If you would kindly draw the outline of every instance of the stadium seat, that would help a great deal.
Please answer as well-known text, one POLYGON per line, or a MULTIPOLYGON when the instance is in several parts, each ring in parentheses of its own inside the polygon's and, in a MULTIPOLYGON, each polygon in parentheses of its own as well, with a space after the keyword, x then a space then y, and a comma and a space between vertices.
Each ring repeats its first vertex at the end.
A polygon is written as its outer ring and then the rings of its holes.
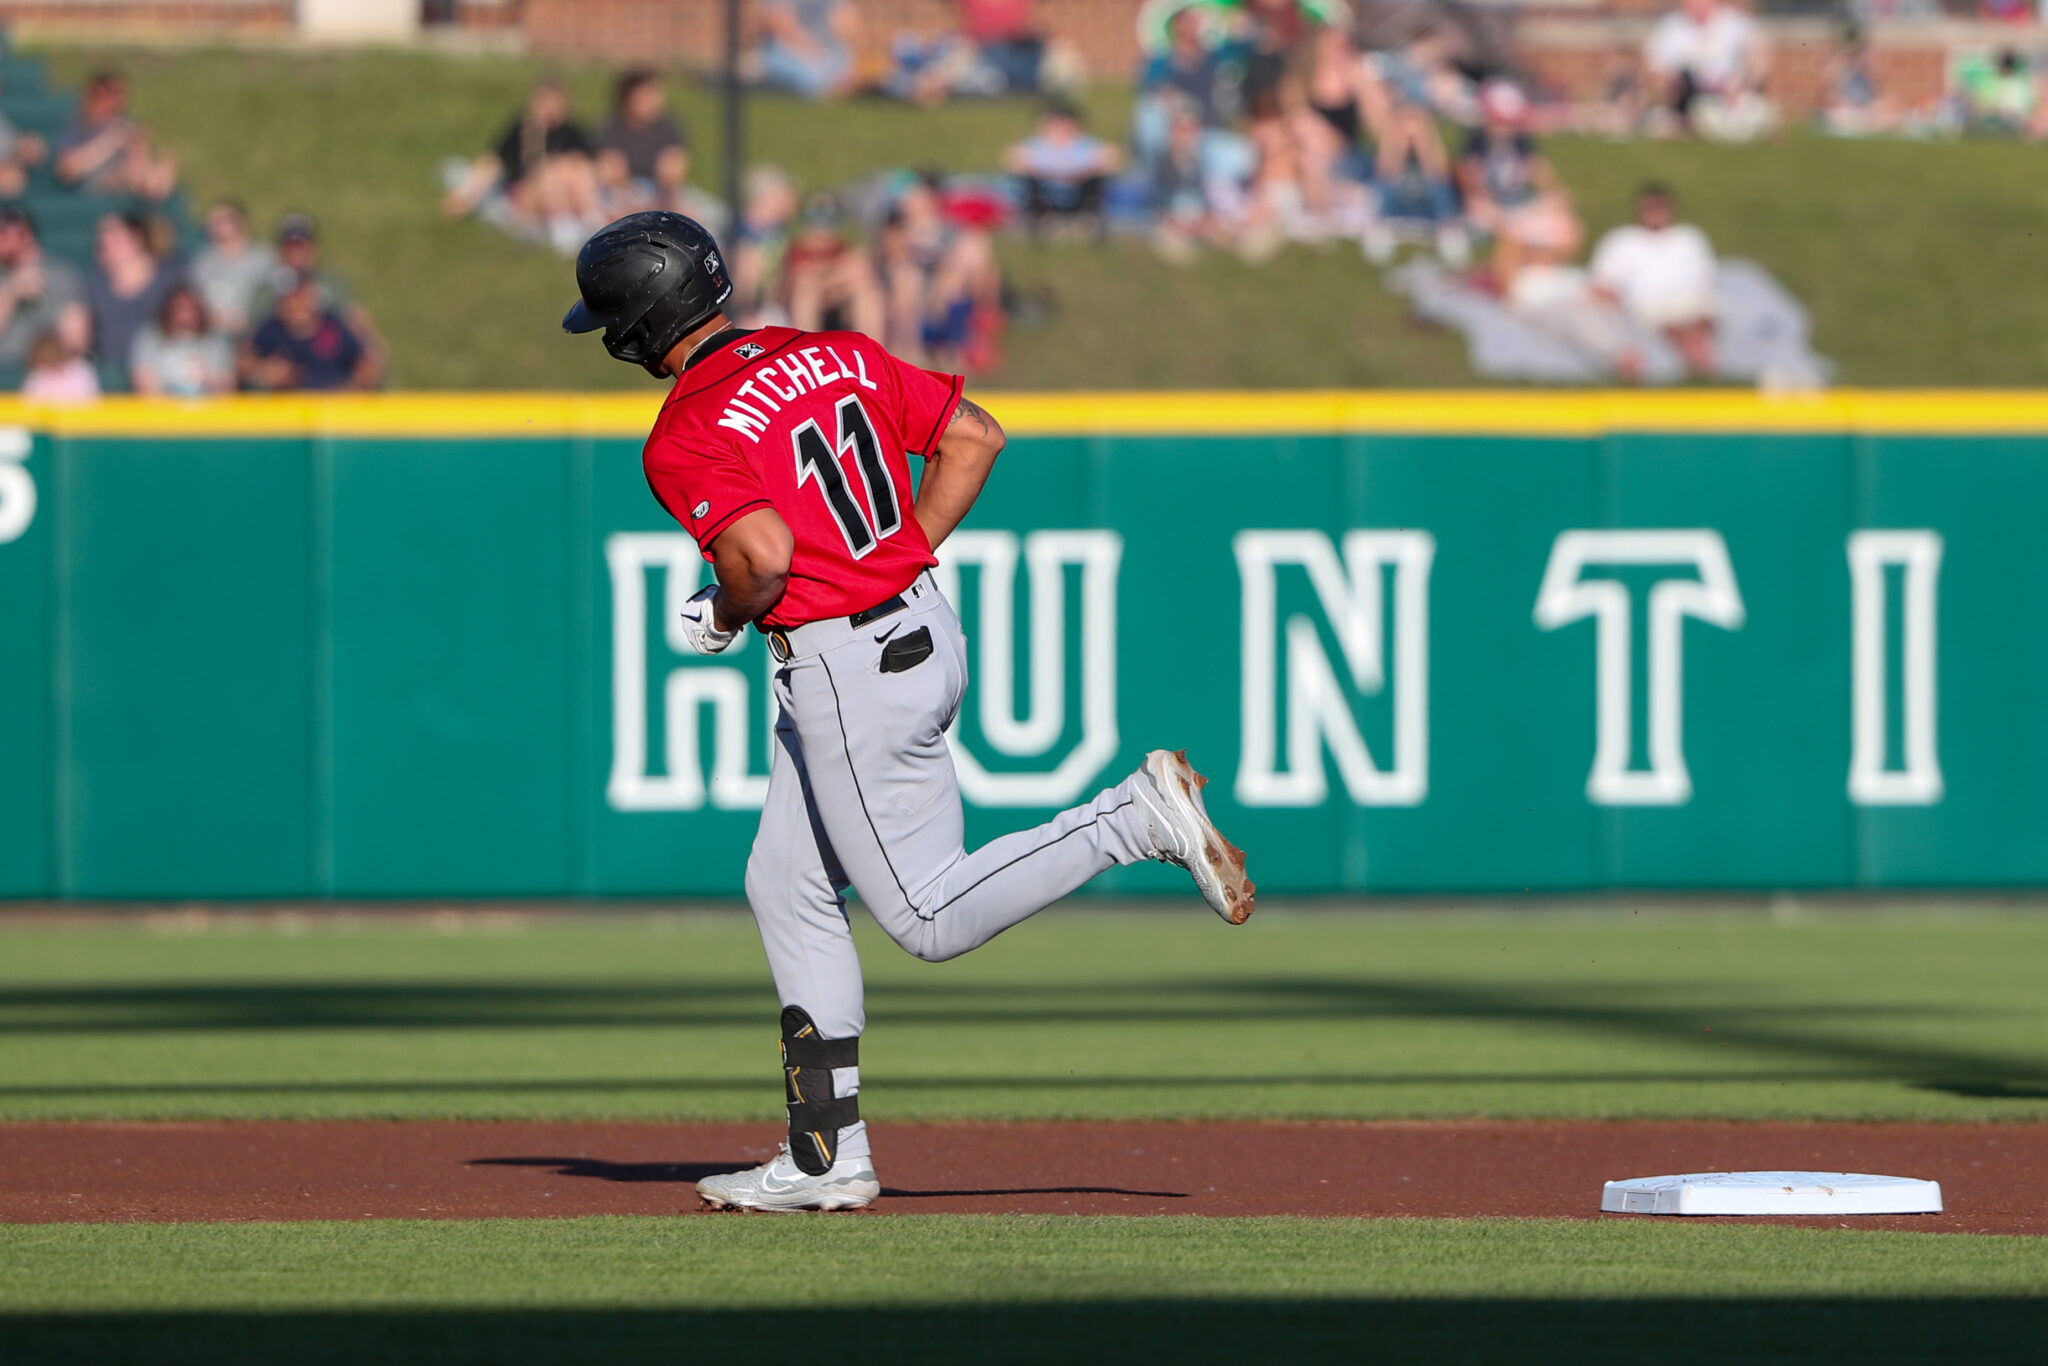
POLYGON ((0 92, 10 96, 25 97, 43 96, 48 93, 47 78, 44 66, 40 61, 9 55, 0 58, 0 92))
POLYGON ((76 112, 76 97, 68 93, 54 92, 18 95, 10 91, 0 90, 0 107, 19 131, 39 133, 52 138, 72 122, 76 112))

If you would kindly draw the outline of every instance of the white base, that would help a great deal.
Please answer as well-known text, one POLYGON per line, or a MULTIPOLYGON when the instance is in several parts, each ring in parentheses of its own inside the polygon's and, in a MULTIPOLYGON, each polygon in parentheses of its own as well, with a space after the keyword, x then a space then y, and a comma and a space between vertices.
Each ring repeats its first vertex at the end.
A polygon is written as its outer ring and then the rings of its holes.
POLYGON ((1867 1174, 1800 1171, 1762 1171, 1687 1174, 1607 1182, 1602 1192, 1602 1212, 1695 1215, 1814 1215, 1939 1213, 1943 1207, 1938 1182, 1867 1174))

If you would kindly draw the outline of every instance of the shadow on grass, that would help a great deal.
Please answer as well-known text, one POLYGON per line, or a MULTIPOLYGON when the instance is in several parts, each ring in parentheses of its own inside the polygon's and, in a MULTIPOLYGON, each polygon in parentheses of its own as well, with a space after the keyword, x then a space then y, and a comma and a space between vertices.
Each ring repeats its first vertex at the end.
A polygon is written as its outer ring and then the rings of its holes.
POLYGON ((2048 1081, 2017 1081, 1997 1079, 1941 1079, 1919 1083, 1919 1089, 1973 1099, 1994 1099, 2033 1100, 2048 1099, 2048 1081))
MULTIPOLYGON (((1695 1069, 1751 1080, 1885 1079, 1977 1098, 2035 1099, 2048 1087, 2048 1064, 1972 1048, 1897 1042, 1884 1037, 1886 1024, 1989 1014, 1964 1007, 1939 1008, 1878 1002, 1817 1004, 1675 999, 1659 985, 1513 984, 1304 975, 1230 980, 1156 980, 1068 987, 943 983, 878 985, 871 993, 871 1011, 897 1028, 1052 1024, 1213 1026, 1225 1022, 1278 1021, 1310 1026, 1350 1021, 1431 1020, 1564 1029, 1639 1042, 1712 1048, 1713 1068, 1671 1070, 1667 1079, 1689 1081, 1695 1069), (1769 1067, 1769 1076, 1726 1064, 1737 1057, 1769 1067)), ((725 982, 436 982, 413 983, 211 984, 0 988, 0 1035, 157 1033, 165 1030, 536 1029, 758 1025, 772 1014, 772 997, 758 986, 725 982)), ((1483 1077, 1312 1076, 1258 1079, 1305 1084, 1472 1084, 1483 1077)), ((702 1081, 568 1082, 533 1083, 543 1089, 694 1088, 702 1081)), ((1130 1086, 1144 1079, 1077 1076, 1029 1082, 1036 1086, 1130 1086)), ((0 1088, 0 1097, 81 1095, 58 1087, 0 1088)), ((411 1089, 399 1082, 338 1089, 390 1091, 411 1089)), ((514 1091, 530 1084, 482 1082, 477 1089, 514 1091)), ((1544 1082, 1570 1079, 1517 1073, 1503 1080, 1544 1082)), ((300 1083, 255 1086, 255 1090, 291 1093, 300 1083)), ((303 1085, 318 1091, 338 1084, 315 1079, 303 1085)), ((170 1094, 182 1083, 140 1089, 170 1094)), ((81 1094, 120 1094, 118 1085, 81 1094)), ((1585 1081, 1630 1080, 1597 1073, 1585 1081)))
POLYGON ((688 1362, 915 1363, 1171 1362, 1176 1366, 1277 1361, 1596 1363, 2030 1362, 2038 1360, 2048 1300, 1807 1298, 1775 1300, 1246 1299, 1217 1302, 1149 1299, 930 1308, 805 1309, 793 1286, 794 1304, 759 1310, 586 1309, 168 1313, 0 1317, 0 1330, 15 1361, 147 1361, 155 1365, 287 1360, 297 1366, 374 1361, 511 1364, 665 1359, 688 1362))

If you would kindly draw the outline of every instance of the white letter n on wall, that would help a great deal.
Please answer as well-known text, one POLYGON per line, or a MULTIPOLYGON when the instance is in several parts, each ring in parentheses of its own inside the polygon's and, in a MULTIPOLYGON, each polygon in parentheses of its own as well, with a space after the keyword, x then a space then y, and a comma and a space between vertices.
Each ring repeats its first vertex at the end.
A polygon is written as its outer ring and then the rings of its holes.
POLYGON ((1324 752, 1333 759, 1350 798, 1359 805, 1419 805, 1428 788, 1428 585, 1435 540, 1426 530, 1356 530, 1344 534, 1342 562, 1329 537, 1317 531, 1242 531, 1233 540, 1242 583, 1242 751, 1235 796, 1245 805, 1314 806, 1328 797, 1324 752), (1278 621, 1277 566, 1304 568, 1322 614, 1336 638, 1350 688, 1371 696, 1383 692, 1388 682, 1384 569, 1393 567, 1393 763, 1382 769, 1369 752, 1343 682, 1325 650, 1316 622, 1298 613, 1278 621), (1281 720, 1279 641, 1285 639, 1287 752, 1285 769, 1279 766, 1277 730, 1281 720))

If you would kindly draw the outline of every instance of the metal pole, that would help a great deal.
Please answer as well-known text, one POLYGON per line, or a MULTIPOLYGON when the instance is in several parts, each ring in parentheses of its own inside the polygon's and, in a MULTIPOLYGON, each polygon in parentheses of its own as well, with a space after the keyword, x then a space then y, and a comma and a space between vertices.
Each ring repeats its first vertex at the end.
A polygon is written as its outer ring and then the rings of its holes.
POLYGON ((743 205, 744 169, 744 103, 740 77, 742 0, 726 0, 723 84, 723 183, 728 212, 724 246, 729 254, 737 243, 743 205))

